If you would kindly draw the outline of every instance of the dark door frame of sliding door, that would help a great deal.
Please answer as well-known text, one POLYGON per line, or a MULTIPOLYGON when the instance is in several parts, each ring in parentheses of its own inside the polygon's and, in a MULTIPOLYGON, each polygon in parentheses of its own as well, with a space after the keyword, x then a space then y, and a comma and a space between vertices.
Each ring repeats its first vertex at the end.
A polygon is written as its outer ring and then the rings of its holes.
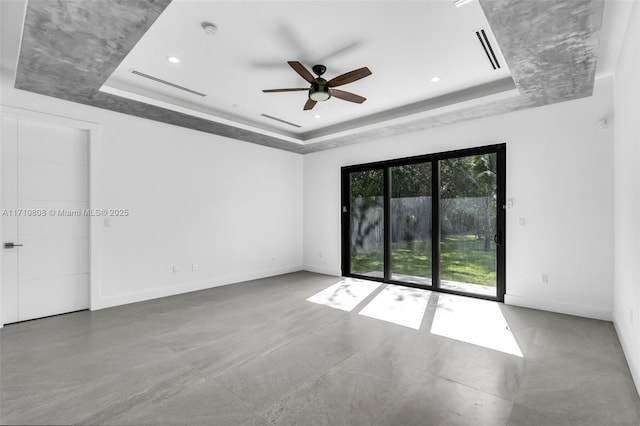
POLYGON ((505 275, 506 255, 505 243, 506 195, 506 144, 493 145, 397 159, 351 166, 341 167, 341 214, 342 274, 346 276, 443 292, 503 302, 506 289, 505 275), (479 294, 456 291, 440 287, 440 161, 454 158, 496 153, 497 165, 496 221, 497 231, 495 236, 497 261, 496 270, 496 297, 479 294), (392 243, 391 226, 391 168, 393 167, 431 162, 432 184, 432 209, 432 286, 393 280, 391 272, 392 243), (351 216, 350 212, 351 200, 350 174, 371 170, 379 170, 383 171, 384 205, 383 224, 384 270, 383 277, 372 277, 351 273, 351 216))

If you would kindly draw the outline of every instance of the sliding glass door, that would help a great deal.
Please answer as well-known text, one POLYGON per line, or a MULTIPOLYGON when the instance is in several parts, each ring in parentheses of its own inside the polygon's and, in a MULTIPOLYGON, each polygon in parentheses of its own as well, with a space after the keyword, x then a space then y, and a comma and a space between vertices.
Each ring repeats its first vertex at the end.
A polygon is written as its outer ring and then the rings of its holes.
POLYGON ((402 282, 426 285, 432 285, 432 245, 431 200, 432 183, 431 176, 432 172, 430 161, 393 167, 390 167, 391 193, 390 205, 391 257, 391 279, 402 282))
POLYGON ((455 291, 497 297, 497 250, 496 239, 498 234, 497 223, 497 153, 465 156, 440 160, 440 284, 442 288, 455 291))
POLYGON ((349 210, 350 214, 349 221, 349 245, 350 257, 349 272, 363 276, 384 278, 384 178, 383 169, 374 169, 358 172, 349 173, 349 210))
POLYGON ((365 277, 381 281, 499 300, 503 300, 505 290, 504 279, 504 252, 505 145, 491 146, 342 168, 343 232, 343 253, 342 266, 344 275, 365 277))

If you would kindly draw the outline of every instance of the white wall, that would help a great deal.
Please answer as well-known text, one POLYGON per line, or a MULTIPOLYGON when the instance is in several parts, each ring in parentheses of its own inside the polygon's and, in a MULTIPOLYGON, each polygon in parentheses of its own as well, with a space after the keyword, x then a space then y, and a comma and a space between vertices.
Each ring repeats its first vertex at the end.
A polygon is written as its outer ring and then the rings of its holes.
POLYGON ((640 392, 640 171, 640 67, 639 63, 640 41, 640 4, 635 2, 631 14, 628 28, 615 72, 614 95, 615 116, 614 127, 615 136, 614 149, 614 232, 615 240, 614 251, 615 255, 614 268, 614 306, 613 319, 638 391, 640 392))
POLYGON ((613 168, 612 129, 599 130, 598 120, 612 112, 612 77, 598 80, 593 97, 433 129, 304 156, 304 269, 336 275, 340 275, 340 167, 368 162, 507 142, 507 198, 514 199, 514 207, 507 211, 506 234, 507 266, 506 270, 507 292, 506 302, 536 308, 603 319, 611 319, 612 304, 613 246, 612 208, 613 168), (539 276, 543 271, 549 274, 550 284, 539 284, 539 276), (519 226, 519 217, 526 218, 526 227, 519 226))
POLYGON ((127 219, 112 218, 112 228, 102 228, 99 308, 122 303, 302 269, 302 212, 304 208, 304 269, 340 275, 340 166, 502 142, 507 142, 507 196, 514 199, 514 208, 507 213, 507 302, 556 311, 608 319, 612 309, 613 242, 612 211, 613 167, 612 130, 599 130, 597 120, 611 113, 612 79, 598 80, 594 97, 473 121, 305 156, 297 155, 15 90, 2 78, 2 104, 96 122, 101 126, 102 203, 105 207, 130 208, 133 215, 127 219), (550 285, 538 284, 539 273, 548 272, 550 285), (527 227, 518 226, 518 217, 527 218, 527 227), (170 270, 174 263, 181 269, 176 275, 170 270), (191 271, 191 263, 198 263, 199 271, 191 271))
POLYGON ((100 207, 130 209, 131 215, 126 218, 112 218, 111 227, 106 228, 100 220, 99 246, 100 260, 98 276, 100 287, 93 309, 288 272, 302 269, 302 156, 239 141, 77 104, 13 89, 10 76, 2 72, 1 105, 32 110, 97 123, 100 129, 101 149, 95 156, 95 166, 101 170, 100 185, 93 194, 101 197, 100 207), (192 263, 198 264, 198 271, 192 271, 192 263), (173 264, 178 266, 179 273, 172 272, 173 264))

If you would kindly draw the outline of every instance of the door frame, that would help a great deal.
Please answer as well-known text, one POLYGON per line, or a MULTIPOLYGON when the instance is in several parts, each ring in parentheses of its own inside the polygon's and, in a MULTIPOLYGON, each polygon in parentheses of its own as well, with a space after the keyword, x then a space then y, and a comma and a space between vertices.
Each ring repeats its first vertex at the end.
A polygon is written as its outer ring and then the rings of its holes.
MULTIPOLYGON (((97 123, 83 121, 67 117, 2 105, 0 109, 0 117, 5 117, 77 129, 87 131, 89 142, 89 209, 94 210, 101 208, 102 196, 102 157, 101 126, 97 123)), ((100 294, 101 282, 100 275, 101 263, 100 256, 102 221, 101 217, 91 216, 89 222, 89 310, 95 310, 100 308, 100 294)), ((2 310, 2 292, 0 291, 0 329, 4 326, 2 310)), ((3 194, 0 186, 0 212, 3 208, 3 194)), ((2 172, 2 146, 0 146, 0 175, 2 172)), ((0 268, 2 268, 3 250, 0 250, 0 268)), ((0 241, 4 241, 3 231, 0 225, 0 241)))
POLYGON ((496 144, 395 159, 341 167, 341 267, 343 276, 352 277, 393 284, 473 297, 477 298, 503 302, 506 290, 506 143, 496 144), (409 283, 390 279, 391 275, 391 249, 390 208, 386 208, 390 201, 390 171, 392 167, 418 163, 431 162, 432 166, 432 207, 439 206, 440 190, 440 173, 439 161, 444 159, 495 153, 497 157, 497 185, 496 216, 498 236, 500 243, 496 245, 497 264, 496 268, 496 297, 455 291, 440 287, 440 270, 439 266, 440 254, 440 223, 439 218, 440 208, 432 208, 432 268, 433 282, 431 286, 409 283), (350 183, 349 174, 366 170, 379 169, 383 170, 384 182, 384 268, 384 278, 371 277, 350 273, 351 257, 350 227, 351 223, 350 212, 350 183))

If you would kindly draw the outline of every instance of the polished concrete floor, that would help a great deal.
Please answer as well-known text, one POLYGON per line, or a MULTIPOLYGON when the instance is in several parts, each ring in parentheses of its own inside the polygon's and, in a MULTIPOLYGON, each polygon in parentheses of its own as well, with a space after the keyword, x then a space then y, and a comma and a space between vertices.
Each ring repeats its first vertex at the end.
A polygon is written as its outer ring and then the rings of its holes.
POLYGON ((339 278, 301 272, 94 312, 81 312, 6 326, 0 333, 0 422, 4 424, 97 424, 322 425, 636 425, 640 425, 640 403, 612 323, 495 304, 431 293, 387 292, 385 286, 341 287, 342 295, 359 302, 353 307, 340 306, 339 293, 314 299, 317 303, 305 300, 338 282, 339 278), (474 306, 487 313, 473 317, 474 306), (390 294, 400 308, 388 306, 390 294))

